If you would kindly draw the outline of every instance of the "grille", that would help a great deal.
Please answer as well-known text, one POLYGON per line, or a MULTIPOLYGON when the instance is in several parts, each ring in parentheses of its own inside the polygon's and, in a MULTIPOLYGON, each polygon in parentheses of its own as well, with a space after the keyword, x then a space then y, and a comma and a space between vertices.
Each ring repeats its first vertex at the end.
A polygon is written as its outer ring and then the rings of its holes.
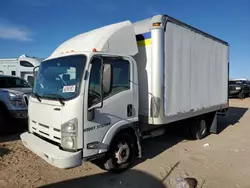
POLYGON ((61 134, 60 129, 57 129, 47 125, 40 123, 37 122, 33 120, 31 121, 31 125, 33 132, 39 135, 55 142, 60 143, 61 139, 61 134))
POLYGON ((231 90, 235 90, 236 89, 235 86, 229 86, 230 91, 231 90))
POLYGON ((26 106, 28 107, 29 100, 29 96, 27 95, 23 95, 23 98, 26 106))

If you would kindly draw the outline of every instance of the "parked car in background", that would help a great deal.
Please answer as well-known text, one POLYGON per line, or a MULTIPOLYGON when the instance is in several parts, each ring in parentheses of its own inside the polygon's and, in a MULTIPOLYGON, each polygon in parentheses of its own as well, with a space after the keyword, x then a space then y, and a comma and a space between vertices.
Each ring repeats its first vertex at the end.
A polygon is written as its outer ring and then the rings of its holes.
POLYGON ((27 112, 28 100, 31 93, 32 89, 31 85, 25 80, 21 78, 12 76, 4 75, 0 75, 0 132, 1 134, 6 133, 10 131, 12 132, 15 127, 12 126, 17 122, 18 126, 22 124, 27 122, 27 112))
POLYGON ((250 93, 250 85, 248 80, 246 79, 234 79, 229 81, 229 97, 236 97, 242 99, 247 98, 245 97, 249 97, 250 93))

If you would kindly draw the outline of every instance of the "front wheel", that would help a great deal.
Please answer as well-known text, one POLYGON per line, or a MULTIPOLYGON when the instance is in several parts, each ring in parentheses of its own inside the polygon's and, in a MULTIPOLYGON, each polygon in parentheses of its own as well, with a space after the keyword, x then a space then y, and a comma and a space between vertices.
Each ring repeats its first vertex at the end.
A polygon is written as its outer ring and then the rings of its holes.
POLYGON ((241 91, 238 96, 239 99, 244 99, 245 97, 245 95, 243 91, 241 91))
POLYGON ((11 129, 12 124, 11 121, 10 116, 8 111, 5 107, 4 105, 0 104, 0 135, 3 135, 11 133, 12 130, 11 129))
POLYGON ((107 154, 105 158, 104 165, 105 170, 110 171, 117 173, 124 171, 134 162, 136 150, 136 146, 135 144, 136 142, 134 137, 127 133, 122 133, 120 134, 119 134, 115 137, 107 154))

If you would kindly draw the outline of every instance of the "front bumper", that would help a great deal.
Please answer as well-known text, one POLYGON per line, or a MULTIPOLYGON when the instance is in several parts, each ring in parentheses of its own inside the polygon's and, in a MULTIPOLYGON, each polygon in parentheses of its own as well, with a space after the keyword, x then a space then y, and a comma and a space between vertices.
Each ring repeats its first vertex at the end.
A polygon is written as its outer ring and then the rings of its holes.
POLYGON ((236 96, 240 94, 241 92, 241 90, 232 90, 234 91, 229 91, 229 96, 236 96))
POLYGON ((50 164, 58 168, 72 168, 78 166, 82 164, 82 151, 74 152, 69 152, 60 150, 59 147, 43 140, 40 138, 30 133, 26 132, 20 135, 21 139, 25 147, 26 147, 39 156, 50 164))
POLYGON ((11 117, 15 119, 25 119, 23 120, 28 119, 28 111, 26 110, 11 110, 10 113, 11 117))

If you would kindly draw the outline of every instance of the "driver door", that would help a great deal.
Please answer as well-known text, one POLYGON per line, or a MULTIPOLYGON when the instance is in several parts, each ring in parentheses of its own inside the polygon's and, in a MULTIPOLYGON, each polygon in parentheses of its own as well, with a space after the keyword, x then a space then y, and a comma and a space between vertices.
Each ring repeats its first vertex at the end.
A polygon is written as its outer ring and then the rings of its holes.
MULTIPOLYGON (((88 144, 95 142, 102 142, 103 139, 108 130, 114 125, 120 123, 126 123, 132 118, 136 116, 134 108, 134 99, 133 93, 134 89, 133 82, 133 77, 131 72, 132 68, 132 63, 128 60, 123 59, 105 58, 103 60, 99 58, 93 58, 91 64, 89 68, 89 83, 86 82, 87 86, 85 91, 85 95, 89 97, 85 102, 85 103, 88 108, 84 108, 84 126, 83 130, 84 136, 84 151, 83 153, 84 157, 90 156, 96 154, 100 148, 98 149, 88 149, 88 144), (112 68, 111 75, 111 84, 110 91, 106 93, 103 93, 103 106, 101 107, 101 88, 102 86, 100 77, 101 75, 101 71, 102 63, 106 64, 110 64, 112 68), (101 108, 93 109, 93 118, 88 118, 89 110, 96 106, 101 108)), ((105 74, 105 67, 102 73, 105 74)))

